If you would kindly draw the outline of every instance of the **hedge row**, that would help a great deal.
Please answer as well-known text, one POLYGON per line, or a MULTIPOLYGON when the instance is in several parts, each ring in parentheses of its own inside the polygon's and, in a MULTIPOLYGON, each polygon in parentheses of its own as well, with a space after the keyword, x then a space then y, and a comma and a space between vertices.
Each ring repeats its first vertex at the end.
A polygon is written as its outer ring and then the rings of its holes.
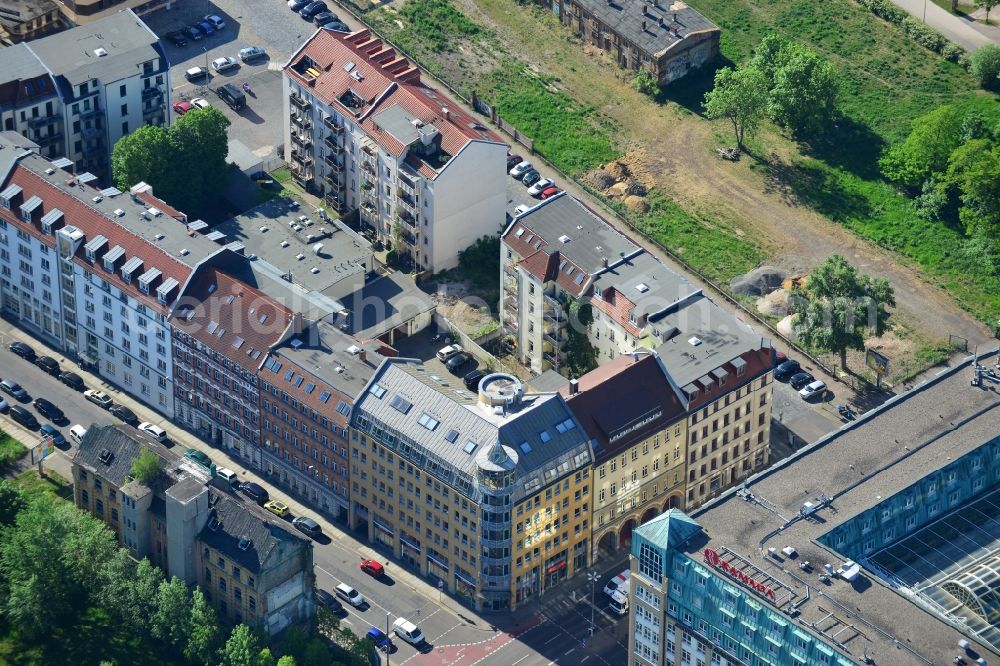
POLYGON ((861 5, 867 8, 877 16, 900 27, 906 35, 913 39, 926 48, 938 53, 948 60, 967 68, 969 64, 968 56, 962 48, 951 42, 934 30, 912 16, 889 0, 857 0, 861 5))

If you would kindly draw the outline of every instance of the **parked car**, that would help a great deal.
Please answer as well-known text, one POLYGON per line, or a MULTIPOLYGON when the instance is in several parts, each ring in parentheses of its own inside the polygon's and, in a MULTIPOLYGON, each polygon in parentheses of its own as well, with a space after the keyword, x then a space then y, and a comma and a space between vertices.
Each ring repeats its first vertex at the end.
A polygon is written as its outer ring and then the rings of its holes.
POLYGON ((815 377, 809 373, 804 371, 795 374, 790 378, 789 383, 794 390, 799 390, 811 382, 815 381, 815 377))
POLYGON ((209 36, 215 33, 215 28, 207 21, 202 21, 196 24, 196 25, 205 36, 209 36))
POLYGON ((290 514, 288 506, 281 502, 276 500, 270 500, 263 505, 265 509, 279 517, 284 517, 290 514))
POLYGON ((509 154, 507 157, 507 168, 508 172, 516 165, 523 161, 523 157, 517 154, 509 154))
POLYGON ((529 161, 525 160, 517 164, 509 170, 508 174, 515 178, 519 178, 523 176, 528 170, 533 170, 533 166, 529 161))
POLYGON ((816 380, 802 388, 799 392, 799 395, 805 400, 809 400, 818 395, 822 395, 826 390, 826 384, 821 380, 816 380))
POLYGON ((194 109, 193 105, 186 101, 180 100, 172 104, 172 109, 177 115, 181 116, 194 109))
POLYGON ((531 169, 522 176, 521 181, 524 185, 529 187, 540 180, 541 176, 539 172, 533 169, 531 169))
POLYGON ((35 364, 45 372, 56 377, 60 373, 61 369, 58 362, 54 359, 48 356, 40 356, 35 360, 35 364))
POLYGON ((217 94, 232 110, 239 110, 246 106, 246 97, 244 93, 231 83, 228 83, 216 89, 217 94))
POLYGON ((239 64, 236 59, 228 56, 216 58, 216 59, 212 61, 212 68, 218 72, 223 72, 238 68, 239 64))
POLYGON ((220 30, 224 28, 226 24, 222 18, 217 15, 206 15, 204 20, 211 24, 215 30, 220 30))
POLYGON ((211 460, 208 455, 201 451, 193 448, 189 448, 185 450, 184 457, 197 463, 207 468, 211 468, 211 460))
POLYGON ((83 379, 76 373, 69 371, 61 372, 58 377, 61 382, 67 386, 76 390, 83 390, 85 386, 83 379))
POLYGON ((78 445, 80 445, 87 432, 86 428, 79 424, 74 424, 70 429, 70 439, 78 445))
POLYGON ((334 31, 345 33, 353 32, 348 25, 338 19, 323 24, 320 27, 334 31))
POLYGON ((237 473, 234 471, 224 467, 217 467, 215 471, 216 476, 229 484, 230 486, 238 488, 239 482, 237 473))
POLYGON ((50 401, 44 398, 36 398, 33 403, 33 405, 40 415, 52 421, 57 422, 65 420, 65 416, 62 410, 50 401))
POLYGON ((414 624, 403 617, 398 617, 393 624, 393 630, 396 635, 412 645, 417 646, 421 645, 425 642, 425 638, 421 631, 414 624))
POLYGON ((8 349, 13 353, 30 362, 34 361, 36 357, 36 354, 33 348, 23 342, 15 341, 8 344, 8 349))
POLYGON ((371 627, 367 633, 366 636, 377 648, 385 652, 389 652, 392 648, 391 639, 386 634, 376 627, 371 627))
POLYGON ((107 410, 113 403, 112 399, 106 392, 91 389, 84 392, 85 399, 107 410))
POLYGON ((298 12, 309 4, 313 0, 288 0, 287 6, 293 11, 298 12))
POLYGON ((239 490, 249 497, 255 500, 259 504, 263 504, 269 500, 269 495, 266 489, 265 489, 258 484, 253 482, 242 482, 239 486, 239 490))
POLYGON ((56 446, 60 446, 65 445, 66 440, 62 433, 51 424, 47 423, 40 426, 40 434, 44 437, 49 437, 56 446))
POLYGON ((136 414, 129 408, 123 405, 118 404, 114 404, 109 408, 109 412, 125 423, 132 425, 137 424, 139 420, 136 414))
POLYGON ((12 380, 2 380, 0 383, 0 391, 2 391, 21 401, 26 401, 30 399, 30 397, 26 390, 17 383, 12 380))
POLYGON ((239 58, 244 62, 246 62, 260 58, 266 57, 266 53, 265 49, 259 46, 252 46, 241 49, 239 52, 239 58))
POLYGON ((292 523, 295 528, 307 535, 311 537, 316 537, 322 533, 322 528, 316 521, 308 517, 300 516, 293 519, 292 523))
POLYGON ((195 26, 192 26, 185 29, 184 33, 194 41, 200 41, 205 36, 199 28, 195 26))
POLYGON ((456 373, 468 363, 472 360, 470 355, 464 352, 462 352, 454 356, 445 363, 446 368, 451 372, 456 373))
POLYGON ((166 39, 179 48, 188 45, 187 36, 184 32, 179 30, 167 34, 166 39))
POLYGON ((457 344, 451 344, 437 351, 436 355, 438 359, 443 362, 447 362, 451 358, 457 354, 461 353, 463 350, 461 346, 457 344))
POLYGON ((374 560, 365 559, 360 562, 360 569, 367 574, 368 574, 375 578, 381 577, 384 573, 384 568, 382 564, 374 560))
POLYGON ((336 596, 340 597, 356 608, 365 605, 365 600, 364 596, 352 587, 344 583, 341 583, 336 586, 335 590, 336 596))
POLYGON ((300 17, 307 20, 311 20, 316 14, 327 10, 326 4, 321 0, 314 0, 299 11, 300 17))
POLYGON ((786 360, 776 367, 774 371, 774 378, 780 381, 787 381, 794 375, 801 371, 801 368, 799 362, 794 360, 786 360))
POLYGON ((17 423, 30 430, 36 430, 39 428, 39 424, 35 416, 21 405, 14 405, 10 407, 9 416, 17 423))
POLYGON ((211 105, 205 98, 197 97, 192 99, 190 103, 193 108, 200 109, 211 107, 211 105))
POLYGON ((9 403, 4 399, 0 397, 0 413, 7 413, 10 407, 9 403))
POLYGON ((161 443, 167 441, 167 434, 165 430, 159 426, 156 425, 149 422, 143 422, 138 425, 138 430, 142 431, 156 440, 161 443))
POLYGON ((185 77, 190 83, 200 79, 207 78, 209 71, 203 67, 197 66, 187 69, 185 72, 185 77))
POLYGON ((339 18, 335 13, 325 10, 316 14, 312 19, 315 25, 319 26, 339 20, 339 18))
POLYGON ((463 377, 463 381, 467 389, 471 391, 477 391, 480 382, 487 374, 485 371, 477 369, 470 372, 463 377))
POLYGON ((528 194, 532 196, 540 196, 544 190, 554 185, 554 181, 547 178, 542 178, 529 187, 528 194))
POLYGON ((562 191, 561 189, 555 186, 551 186, 541 191, 540 198, 543 200, 555 195, 562 191))
POLYGON ((343 607, 339 600, 333 595, 325 590, 321 589, 316 589, 315 595, 318 601, 327 607, 332 612, 338 614, 343 613, 343 607))

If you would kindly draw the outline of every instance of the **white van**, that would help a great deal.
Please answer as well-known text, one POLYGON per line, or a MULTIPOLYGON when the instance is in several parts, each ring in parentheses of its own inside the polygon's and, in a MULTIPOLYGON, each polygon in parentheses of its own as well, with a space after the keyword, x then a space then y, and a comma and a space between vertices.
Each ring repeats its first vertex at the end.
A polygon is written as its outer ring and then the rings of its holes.
POLYGON ((629 603, 629 581, 626 581, 624 586, 620 586, 611 596, 609 607, 611 611, 620 616, 624 616, 628 613, 629 603))
POLYGON ((603 589, 603 592, 611 598, 619 588, 623 588, 626 595, 628 594, 628 585, 630 578, 630 569, 626 569, 608 582, 603 589))
POLYGON ((404 618, 400 617, 394 622, 393 627, 395 634, 412 645, 417 646, 421 645, 425 639, 423 634, 415 625, 404 618))
POLYGON ((228 482, 230 485, 235 486, 239 484, 237 473, 227 468, 221 467, 216 468, 216 476, 224 481, 228 482))
POLYGON ((76 424, 71 427, 69 432, 70 438, 75 444, 80 445, 83 439, 87 432, 86 428, 79 424, 76 424))

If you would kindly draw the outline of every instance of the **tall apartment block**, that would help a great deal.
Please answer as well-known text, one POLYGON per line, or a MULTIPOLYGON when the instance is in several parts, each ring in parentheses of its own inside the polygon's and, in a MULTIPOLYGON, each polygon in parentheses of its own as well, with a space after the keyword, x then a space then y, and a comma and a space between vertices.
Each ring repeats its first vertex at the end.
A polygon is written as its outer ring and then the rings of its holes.
POLYGON ((349 35, 320 29, 292 56, 284 70, 284 90, 288 105, 285 129, 286 156, 295 181, 322 196, 327 204, 341 213, 359 209, 362 226, 371 230, 378 241, 391 245, 403 259, 408 256, 417 270, 439 271, 457 265, 457 253, 483 236, 497 234, 505 222, 505 145, 501 139, 441 92, 422 82, 420 71, 366 29, 349 35))
POLYGON ((92 172, 102 184, 110 184, 110 150, 119 139, 145 124, 166 125, 171 117, 168 102, 171 85, 168 60, 158 38, 133 11, 127 9, 83 26, 0 50, 0 122, 2 129, 21 133, 40 146, 40 152, 48 158, 67 157, 82 171, 92 172))
POLYGON ((106 523, 133 558, 148 558, 169 576, 176 576, 189 584, 197 584, 226 621, 261 626, 273 636, 290 625, 306 623, 314 612, 312 543, 285 523, 218 482, 212 482, 210 471, 136 432, 127 426, 91 425, 72 459, 74 504, 106 523), (142 483, 131 475, 132 464, 144 449, 151 451, 161 460, 161 471, 158 477, 142 483))
POLYGON ((390 547, 395 555, 480 610, 507 611, 552 587, 589 564, 591 450, 586 433, 559 393, 530 394, 515 377, 498 373, 483 378, 477 394, 469 392, 457 381, 430 373, 420 362, 404 359, 385 359, 358 399, 351 416, 351 526, 367 525, 370 540, 390 547))

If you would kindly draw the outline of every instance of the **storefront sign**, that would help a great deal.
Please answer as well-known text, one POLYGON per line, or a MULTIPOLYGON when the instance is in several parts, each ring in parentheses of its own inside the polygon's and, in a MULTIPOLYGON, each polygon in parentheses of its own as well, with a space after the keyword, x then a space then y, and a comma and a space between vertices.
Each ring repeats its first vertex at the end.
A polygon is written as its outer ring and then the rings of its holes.
POLYGON ((707 548, 704 552, 705 561, 710 566, 721 571, 732 579, 775 603, 776 597, 774 590, 764 584, 757 581, 749 576, 745 573, 736 569, 723 560, 715 549, 707 548))
POLYGON ((561 569, 566 567, 566 560, 564 559, 550 566, 546 570, 546 574, 553 574, 561 569))
POLYGON ((658 419, 662 416, 662 410, 661 408, 635 421, 623 429, 615 433, 609 437, 609 442, 614 442, 629 434, 634 432, 658 419))

